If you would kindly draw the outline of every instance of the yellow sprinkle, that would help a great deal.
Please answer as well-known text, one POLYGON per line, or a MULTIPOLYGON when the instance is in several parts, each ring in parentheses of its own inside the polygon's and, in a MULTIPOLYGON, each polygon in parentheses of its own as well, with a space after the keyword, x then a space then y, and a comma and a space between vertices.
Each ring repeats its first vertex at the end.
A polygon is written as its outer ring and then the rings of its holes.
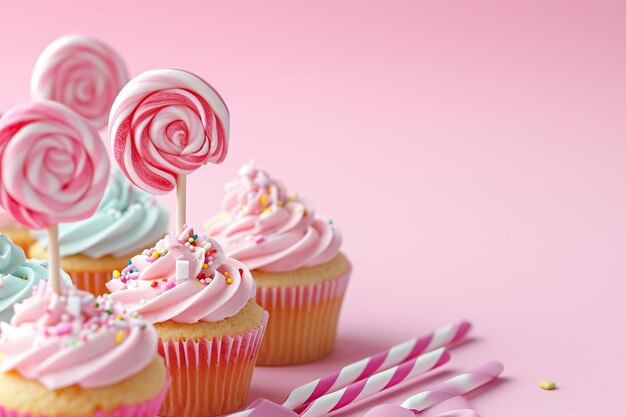
POLYGON ((290 202, 294 202, 297 200, 293 197, 288 197, 287 201, 290 202))
POLYGON ((121 344, 123 341, 125 337, 125 333, 123 330, 119 330, 116 337, 116 344, 121 344))
POLYGON ((210 266, 206 263, 203 264, 203 269, 206 269, 210 266))
POLYGON ((226 279, 227 284, 229 284, 229 285, 233 283, 233 278, 230 278, 230 277, 226 279))
POLYGON ((120 316, 116 316, 115 319, 117 321, 121 321, 124 319, 120 316))
POLYGON ((224 275, 228 277, 230 276, 230 273, 227 271, 226 272, 225 270, 224 275))
POLYGON ((261 197, 260 201, 261 205, 265 205, 267 202, 268 196, 265 194, 264 193, 261 197))
POLYGON ((113 276, 118 279, 121 277, 121 274, 119 270, 114 270, 113 272, 113 276))
POLYGON ((548 390, 555 390, 557 387, 555 382, 553 381, 540 381, 539 386, 541 389, 548 390))
POLYGON ((197 279, 194 283, 196 285, 200 285, 200 283, 197 279))
POLYGON ((159 252, 155 250, 152 254, 152 256, 154 259, 158 259, 161 255, 160 252, 159 252))
POLYGON ((284 203, 283 201, 278 201, 278 203, 277 203, 279 207, 283 207, 284 203))
POLYGON ((270 213, 271 211, 271 207, 269 207, 265 209, 260 213, 260 215, 264 215, 270 213))

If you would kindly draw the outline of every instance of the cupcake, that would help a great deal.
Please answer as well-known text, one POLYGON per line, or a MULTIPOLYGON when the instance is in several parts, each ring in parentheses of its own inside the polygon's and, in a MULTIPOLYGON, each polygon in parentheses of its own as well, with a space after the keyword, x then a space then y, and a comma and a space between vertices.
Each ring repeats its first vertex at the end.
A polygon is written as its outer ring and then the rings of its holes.
MULTIPOLYGON (((13 306, 31 296, 32 292, 48 279, 48 272, 47 261, 43 261, 34 259, 26 259, 24 252, 20 247, 14 244, 8 236, 0 234, 0 321, 4 322, 8 322, 14 314, 13 306)), ((71 286, 71 280, 65 273, 63 277, 67 286, 71 286)))
POLYGON ((160 338, 159 351, 164 357, 172 379, 172 383, 160 413, 163 417, 210 417, 228 413, 242 407, 245 403, 267 319, 266 313, 255 301, 256 286, 250 273, 239 261, 225 258, 223 250, 216 241, 196 234, 187 227, 181 235, 167 235, 152 248, 131 259, 126 268, 114 276, 107 286, 111 292, 111 299, 124 305, 128 311, 141 314, 148 322, 153 323, 160 338))
POLYGON ((32 235, 30 230, 24 227, 16 221, 10 216, 0 207, 0 233, 9 237, 17 245, 21 247, 24 251, 28 251, 28 249, 36 240, 34 236, 32 235))
POLYGON ((32 297, 17 305, 11 324, 2 323, 0 342, 0 415, 15 417, 154 417, 160 408, 168 383, 167 370, 157 352, 158 337, 153 327, 137 314, 127 314, 122 307, 103 297, 96 299, 91 293, 70 289, 60 296, 54 295, 48 286, 42 286, 32 297))
POLYGON ((258 360, 258 365, 292 365, 318 360, 330 354, 334 349, 338 318, 352 267, 340 250, 342 238, 331 220, 316 216, 312 207, 307 201, 295 196, 289 196, 285 187, 263 170, 256 168, 253 161, 241 169, 237 178, 226 186, 226 194, 223 200, 223 211, 206 224, 207 234, 221 242, 227 255, 240 261, 249 268, 258 286, 257 302, 269 312, 270 319, 258 360))
MULTIPOLYGON (((59 238, 62 269, 68 273, 77 287, 95 294, 103 294, 107 292, 106 285, 112 270, 119 270, 126 266, 130 256, 152 245, 167 232, 169 221, 169 215, 166 209, 152 196, 140 190, 133 185, 118 171, 113 171, 103 198, 96 212, 91 218, 77 222, 61 224, 59 228, 59 238)), ((48 235, 44 232, 34 232, 39 242, 30 247, 29 255, 34 258, 47 258, 48 235)))

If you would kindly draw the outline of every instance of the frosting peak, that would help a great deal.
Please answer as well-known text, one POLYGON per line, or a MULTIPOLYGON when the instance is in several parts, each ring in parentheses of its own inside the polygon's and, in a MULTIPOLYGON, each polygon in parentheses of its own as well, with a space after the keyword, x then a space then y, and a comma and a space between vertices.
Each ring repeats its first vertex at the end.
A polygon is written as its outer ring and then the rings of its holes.
POLYGON ((0 233, 0 275, 8 275, 13 273, 20 265, 24 264, 26 258, 23 250, 12 242, 10 238, 0 233))
MULTIPOLYGON (((169 215, 167 211, 155 198, 132 185, 119 171, 115 169, 112 173, 103 198, 95 214, 86 220, 70 223, 60 224, 59 229, 59 239, 61 256, 80 254, 96 259, 109 255, 120 257, 136 252, 153 243, 166 232, 169 222, 169 215)), ((47 233, 37 232, 36 235, 41 245, 48 247, 47 233)))
POLYGON ((269 176, 267 172, 256 168, 256 163, 254 160, 240 168, 238 175, 236 179, 226 184, 226 195, 222 204, 224 210, 229 212, 235 210, 239 216, 254 215, 259 215, 270 212, 273 207, 281 207, 288 201, 288 197, 286 188, 283 184, 269 176))
POLYGON ((264 170, 257 168, 254 160, 241 168, 237 178, 226 185, 226 193, 222 203, 222 212, 205 224, 207 233, 220 241, 224 246, 227 256, 238 259, 252 270, 257 269, 270 272, 281 272, 319 265, 327 262, 336 256, 341 245, 341 235, 335 228, 332 220, 316 216, 312 204, 296 196, 290 196, 282 183, 272 177, 264 170))
POLYGON ((192 228, 188 228, 180 235, 167 235, 152 248, 132 258, 124 270, 114 272, 114 278, 106 284, 112 299, 124 303, 129 310, 140 313, 151 323, 164 322, 170 320, 181 323, 216 322, 235 315, 256 295, 256 285, 249 271, 240 263, 233 259, 226 259, 223 250, 217 241, 195 234, 192 228))
POLYGON ((57 296, 47 287, 42 287, 30 298, 16 306, 16 313, 10 325, 2 322, 2 335, 0 339, 0 351, 4 356, 0 372, 16 371, 26 378, 38 380, 47 388, 53 390, 78 385, 86 389, 109 386, 139 373, 153 361, 156 355, 158 337, 153 327, 136 314, 126 314, 121 305, 112 302, 105 296, 97 298, 86 292, 70 288, 64 295, 57 296))
MULTIPOLYGON (((47 280, 49 274, 47 262, 32 259, 26 260, 23 250, 12 242, 7 236, 0 234, 0 321, 9 321, 13 315, 13 305, 29 297, 35 289, 47 280)), ((67 286, 71 286, 71 280, 67 274, 63 273, 63 278, 67 286)))

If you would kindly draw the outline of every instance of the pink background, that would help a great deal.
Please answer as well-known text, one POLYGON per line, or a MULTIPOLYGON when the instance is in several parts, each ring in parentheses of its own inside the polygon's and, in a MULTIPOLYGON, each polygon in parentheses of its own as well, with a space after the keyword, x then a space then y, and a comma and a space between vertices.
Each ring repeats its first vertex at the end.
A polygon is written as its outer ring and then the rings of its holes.
MULTIPOLYGON (((328 361, 292 369, 260 369, 255 376, 253 394, 280 401, 292 387, 347 362, 463 317, 475 322, 474 340, 456 350, 447 371, 461 371, 495 358, 507 365, 504 381, 470 399, 483 416, 614 416, 623 414, 625 319, 624 251, 626 247, 626 122, 626 7, 623 2, 530 1, 344 2, 319 1, 307 6, 293 2, 143 2, 110 0, 105 2, 65 2, 67 7, 26 1, 11 2, 0 11, 1 65, 0 109, 27 99, 30 71, 39 52, 56 36, 72 31, 104 38, 125 57, 133 74, 161 65, 188 68, 210 80, 224 96, 232 112, 231 152, 224 165, 202 168, 190 181, 191 221, 199 225, 218 208, 223 183, 253 156, 292 189, 315 200, 319 212, 332 216, 345 235, 344 249, 356 266, 343 317, 338 350, 328 361), (548 393, 537 388, 539 379, 555 379, 561 389, 548 393)), ((428 384, 405 386, 380 400, 395 403, 428 384)), ((341 415, 361 416, 373 402, 341 415)))

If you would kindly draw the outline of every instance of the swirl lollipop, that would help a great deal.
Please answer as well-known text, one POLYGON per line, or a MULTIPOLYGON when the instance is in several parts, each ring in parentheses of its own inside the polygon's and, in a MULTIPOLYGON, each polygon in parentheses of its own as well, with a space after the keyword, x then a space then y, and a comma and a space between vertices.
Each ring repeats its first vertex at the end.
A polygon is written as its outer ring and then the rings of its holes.
POLYGON ((106 127, 110 109, 116 96, 127 81, 127 73, 124 63, 118 54, 105 44, 97 40, 88 37, 76 35, 69 35, 60 38, 49 45, 40 56, 35 65, 31 78, 31 98, 36 99, 48 99, 61 102, 74 110, 90 122, 98 129, 106 127))
POLYGON ((75 221, 90 217, 95 211, 103 195, 109 175, 109 164, 105 148, 95 128, 74 111, 59 103, 47 100, 39 100, 14 107, 5 114, 0 121, 0 204, 15 220, 32 229, 48 228, 50 239, 49 251, 50 263, 50 280, 55 291, 59 291, 58 223, 75 221))
POLYGON ((157 69, 145 72, 134 78, 124 87, 113 104, 109 121, 109 138, 112 143, 114 157, 122 170, 135 185, 152 194, 164 194, 177 187, 177 231, 181 234, 185 223, 186 197, 186 177, 201 166, 208 163, 220 164, 227 155, 230 117, 226 105, 218 93, 206 82, 192 73, 175 69, 157 69))

